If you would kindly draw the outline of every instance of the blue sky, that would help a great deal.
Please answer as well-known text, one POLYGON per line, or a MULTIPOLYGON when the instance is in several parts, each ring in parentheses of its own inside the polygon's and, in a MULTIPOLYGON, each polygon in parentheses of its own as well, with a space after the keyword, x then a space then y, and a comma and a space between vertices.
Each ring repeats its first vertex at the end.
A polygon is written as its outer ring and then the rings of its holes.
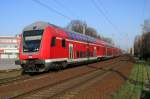
MULTIPOLYGON (((39 0, 43 3, 44 3, 63 14, 70 17, 72 19, 77 19, 85 21, 90 26, 95 28, 100 34, 101 35, 108 37, 110 37, 115 41, 116 45, 122 47, 120 48, 126 49, 132 46, 134 39, 136 35, 141 33, 141 23, 142 25, 144 19, 150 19, 150 12, 149 14, 150 6, 150 0, 39 0), (99 12, 92 2, 94 2, 94 1, 105 14, 108 19, 113 23, 113 26, 106 19, 103 14, 99 12)), ((36 21, 45 21, 63 27, 64 27, 71 21, 64 17, 42 6, 31 0, 0 0, 0 22, 1 22, 0 26, 1 30, 0 31, 0 35, 4 36, 5 35, 15 35, 21 33, 23 28, 27 25, 32 23, 36 21)))

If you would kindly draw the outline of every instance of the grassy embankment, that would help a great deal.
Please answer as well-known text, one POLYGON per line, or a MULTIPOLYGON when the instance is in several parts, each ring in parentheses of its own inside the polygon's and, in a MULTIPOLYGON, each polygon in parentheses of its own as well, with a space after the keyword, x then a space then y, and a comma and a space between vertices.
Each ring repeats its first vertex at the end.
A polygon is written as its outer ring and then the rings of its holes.
POLYGON ((114 94, 112 99, 140 99, 141 93, 142 95, 142 90, 145 89, 145 85, 149 83, 150 75, 150 65, 146 64, 148 63, 142 62, 138 62, 140 63, 136 63, 133 68, 130 74, 129 78, 123 86, 114 94))

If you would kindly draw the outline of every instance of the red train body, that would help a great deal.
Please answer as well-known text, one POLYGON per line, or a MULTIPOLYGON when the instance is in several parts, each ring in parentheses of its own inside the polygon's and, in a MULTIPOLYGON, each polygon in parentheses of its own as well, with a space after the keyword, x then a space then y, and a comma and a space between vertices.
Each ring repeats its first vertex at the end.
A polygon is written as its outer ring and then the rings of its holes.
POLYGON ((36 22, 24 28, 21 38, 20 49, 19 48, 20 53, 19 56, 21 64, 22 67, 25 72, 40 72, 47 71, 51 68, 61 67, 62 68, 66 67, 69 64, 74 64, 82 62, 86 62, 91 61, 100 60, 104 58, 108 58, 115 57, 119 56, 121 54, 121 50, 117 48, 112 45, 100 40, 81 34, 75 32, 71 32, 53 25, 45 22, 36 22))

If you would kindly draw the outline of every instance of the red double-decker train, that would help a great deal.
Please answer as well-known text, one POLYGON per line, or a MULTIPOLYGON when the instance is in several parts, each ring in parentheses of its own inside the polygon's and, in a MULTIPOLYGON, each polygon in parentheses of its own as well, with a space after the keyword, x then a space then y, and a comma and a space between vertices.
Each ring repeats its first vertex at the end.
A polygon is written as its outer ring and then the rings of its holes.
POLYGON ((98 39, 93 38, 89 36, 78 33, 71 31, 66 30, 52 24, 44 22, 36 22, 26 27, 25 27, 21 35, 21 40, 19 52, 20 52, 19 56, 20 60, 21 67, 22 67, 24 72, 41 72, 48 71, 52 68, 64 68, 70 64, 74 64, 93 61, 101 60, 105 58, 109 58, 116 57, 120 55, 121 55, 121 49, 117 48, 110 44, 98 39))

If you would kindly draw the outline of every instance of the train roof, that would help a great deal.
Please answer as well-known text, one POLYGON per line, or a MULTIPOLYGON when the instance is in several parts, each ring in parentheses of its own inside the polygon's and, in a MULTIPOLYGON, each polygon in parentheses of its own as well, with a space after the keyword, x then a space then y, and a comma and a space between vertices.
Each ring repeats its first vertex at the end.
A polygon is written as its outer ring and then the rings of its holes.
POLYGON ((58 29, 63 29, 67 35, 69 39, 80 41, 82 41, 90 43, 99 44, 109 47, 113 47, 115 46, 111 44, 101 40, 88 36, 77 32, 71 31, 68 30, 52 24, 51 24, 47 22, 40 21, 33 23, 30 25, 26 26, 23 30, 23 31, 36 30, 43 29, 48 26, 52 26, 58 29))
POLYGON ((23 31, 36 30, 43 29, 48 26, 49 26, 49 23, 45 22, 39 21, 37 22, 35 22, 27 26, 23 29, 23 31))

